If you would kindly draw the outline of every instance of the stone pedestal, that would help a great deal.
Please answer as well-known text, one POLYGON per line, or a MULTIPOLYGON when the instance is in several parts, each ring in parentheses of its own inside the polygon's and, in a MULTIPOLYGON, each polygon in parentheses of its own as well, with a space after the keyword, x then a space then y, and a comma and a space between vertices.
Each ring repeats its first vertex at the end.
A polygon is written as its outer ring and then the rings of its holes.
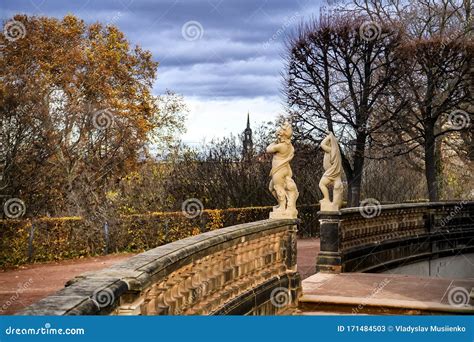
POLYGON ((325 201, 324 199, 319 201, 320 203, 321 212, 338 212, 339 210, 340 205, 337 203, 326 200, 325 201))
POLYGON ((293 219, 297 218, 298 212, 295 208, 295 210, 293 210, 288 209, 283 211, 279 210, 270 212, 269 217, 271 219, 293 219))
POLYGON ((331 273, 340 273, 342 270, 342 261, 340 247, 340 212, 318 212, 320 227, 320 251, 317 258, 316 265, 316 272, 331 273))

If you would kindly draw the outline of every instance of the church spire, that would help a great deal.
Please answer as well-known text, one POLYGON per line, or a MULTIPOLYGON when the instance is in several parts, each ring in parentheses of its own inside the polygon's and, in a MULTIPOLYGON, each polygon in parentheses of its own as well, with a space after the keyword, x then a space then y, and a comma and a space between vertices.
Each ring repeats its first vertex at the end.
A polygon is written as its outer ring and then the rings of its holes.
POLYGON ((253 153, 252 131, 250 127, 250 117, 249 112, 248 110, 247 117, 247 125, 243 133, 243 156, 242 156, 244 160, 250 160, 251 157, 253 153))

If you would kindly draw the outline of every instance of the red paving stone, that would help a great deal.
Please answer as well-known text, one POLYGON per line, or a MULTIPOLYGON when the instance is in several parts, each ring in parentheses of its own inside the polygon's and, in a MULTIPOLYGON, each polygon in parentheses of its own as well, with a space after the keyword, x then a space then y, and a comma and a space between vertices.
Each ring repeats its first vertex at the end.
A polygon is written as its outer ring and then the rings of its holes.
POLYGON ((469 299, 468 294, 474 286, 474 279, 451 279, 403 275, 359 273, 325 274, 318 273, 308 278, 303 281, 303 295, 301 302, 313 303, 307 306, 316 311, 323 307, 332 307, 336 312, 338 307, 356 307, 360 305, 383 308, 388 312, 398 309, 433 312, 455 312, 459 310, 474 312, 474 301, 469 299), (459 296, 464 294, 464 305, 457 305, 455 297, 456 290, 459 296))
POLYGON ((20 268, 0 271, 0 315, 7 315, 12 314, 41 299, 61 289, 67 280, 88 271, 98 270, 112 265, 133 255, 134 254, 120 254, 71 260, 67 260, 59 262, 35 264, 22 266, 20 268))
POLYGON ((297 249, 298 253, 297 256, 297 260, 298 272, 300 273, 302 280, 314 274, 315 272, 316 258, 320 250, 320 242, 319 238, 309 238, 307 239, 299 239, 297 243, 297 249))

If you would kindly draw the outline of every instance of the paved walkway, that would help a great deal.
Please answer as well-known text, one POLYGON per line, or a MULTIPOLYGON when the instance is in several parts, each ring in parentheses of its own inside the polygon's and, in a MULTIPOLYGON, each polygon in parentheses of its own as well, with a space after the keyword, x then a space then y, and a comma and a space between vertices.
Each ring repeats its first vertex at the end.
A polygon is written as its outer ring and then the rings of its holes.
POLYGON ((300 311, 296 314, 320 314, 335 313, 358 314, 456 314, 463 313, 474 314, 474 301, 469 298, 469 294, 474 285, 474 279, 451 279, 388 274, 354 273, 331 274, 317 273, 303 281, 303 295, 300 301, 300 311))
POLYGON ((63 287, 66 281, 84 272, 98 270, 109 266, 131 256, 133 254, 121 254, 117 255, 112 255, 79 259, 50 263, 45 263, 28 265, 12 270, 0 271, 0 315, 8 315, 20 310, 38 300, 56 292, 63 287))
MULTIPOLYGON (((62 261, 61 262, 37 264, 23 266, 17 269, 0 271, 0 315, 5 315, 12 314, 41 299, 61 289, 66 281, 85 272, 97 270, 108 267, 133 255, 134 254, 120 254, 97 257, 62 261)), ((306 239, 298 241, 298 269, 304 279, 315 272, 315 262, 316 256, 319 251, 319 239, 306 239)))
POLYGON ((298 271, 303 279, 307 278, 315 273, 316 258, 320 250, 320 242, 319 238, 310 238, 308 239, 302 239, 298 240, 297 249, 297 261, 298 271))

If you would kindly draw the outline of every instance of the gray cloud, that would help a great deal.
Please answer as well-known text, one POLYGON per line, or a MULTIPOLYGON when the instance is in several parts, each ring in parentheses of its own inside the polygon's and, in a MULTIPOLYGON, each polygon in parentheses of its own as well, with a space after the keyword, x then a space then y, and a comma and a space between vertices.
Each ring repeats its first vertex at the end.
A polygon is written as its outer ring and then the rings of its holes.
POLYGON ((54 0, 18 0, 4 2, 0 5, 4 20, 17 13, 53 16, 60 18, 68 13, 72 13, 89 22, 98 21, 117 25, 127 36, 131 42, 151 51, 155 59, 160 62, 158 79, 154 88, 157 93, 169 88, 188 96, 197 96, 203 98, 239 98, 270 97, 278 95, 280 83, 282 41, 285 35, 297 25, 304 17, 315 13, 320 1, 256 0, 190 0, 186 1, 164 0, 116 0, 94 1, 90 0, 74 1, 54 0), (182 36, 182 26, 189 21, 198 21, 203 29, 201 40, 189 41, 182 36))

